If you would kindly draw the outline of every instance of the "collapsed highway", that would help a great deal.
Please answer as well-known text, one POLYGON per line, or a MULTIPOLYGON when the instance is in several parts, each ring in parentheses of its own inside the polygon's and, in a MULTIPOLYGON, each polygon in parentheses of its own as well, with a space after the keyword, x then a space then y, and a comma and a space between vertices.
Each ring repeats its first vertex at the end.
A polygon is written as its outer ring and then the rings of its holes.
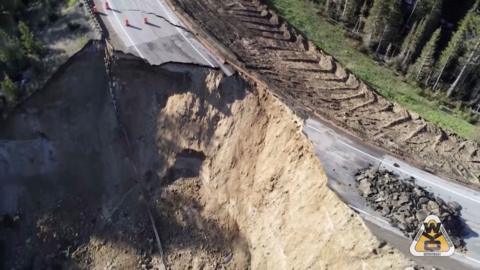
MULTIPOLYGON (((17 125, 17 130, 28 133, 28 139, 20 145, 13 132, 4 132, 0 147, 5 166, 2 178, 1 194, 15 194, 6 199, 2 211, 22 208, 14 202, 26 194, 36 194, 28 182, 31 176, 43 175, 45 181, 54 183, 65 194, 59 201, 69 201, 70 189, 64 191, 62 182, 56 176, 83 182, 85 177, 102 179, 98 199, 87 205, 85 215, 94 220, 75 241, 60 249, 77 249, 70 256, 81 261, 81 267, 182 268, 193 265, 199 269, 222 265, 230 269, 331 267, 339 269, 354 265, 363 270, 365 267, 402 269, 411 264, 405 257, 413 259, 406 250, 409 240, 368 207, 356 190, 354 175, 358 170, 373 165, 385 168, 406 177, 414 177, 419 184, 446 201, 456 201, 464 207, 461 214, 471 232, 466 236, 467 254, 457 253, 453 258, 414 260, 423 265, 458 269, 474 269, 480 265, 480 216, 475 210, 480 202, 480 193, 464 185, 479 186, 478 144, 455 137, 382 98, 258 1, 103 1, 86 2, 109 35, 106 56, 100 43, 81 53, 95 59, 101 55, 108 59, 108 72, 104 78, 89 74, 91 81, 98 80, 100 85, 90 87, 98 92, 110 88, 110 95, 89 92, 92 97, 78 95, 96 113, 78 119, 72 117, 82 109, 66 102, 54 101, 50 108, 27 109, 9 122, 8 128, 17 125), (79 137, 69 146, 70 133, 67 137, 48 128, 50 117, 63 111, 68 127, 90 138, 79 137), (78 159, 87 171, 95 162, 103 173, 73 176, 61 166, 75 163, 69 153, 83 149, 89 153, 78 159), (370 229, 379 239, 402 251, 403 255, 375 239, 356 217, 326 186, 324 173, 315 162, 314 152, 323 165, 328 184, 347 205, 365 219, 370 229), (48 160, 46 167, 29 165, 29 160, 17 159, 11 150, 14 144, 27 156, 41 148, 45 157, 31 157, 36 163, 48 160), (100 116, 94 136, 82 128, 100 116), (11 164, 16 162, 30 168, 27 174, 11 164), (104 263, 105 256, 120 258, 104 263), (21 179, 20 184, 2 179, 21 179), (93 156, 100 155, 90 163, 85 161, 93 156), (28 118, 21 126, 13 123, 28 118), (109 243, 117 241, 124 249, 109 243), (114 101, 115 111, 107 106, 114 101), (138 231, 132 224, 141 224, 138 231), (147 239, 148 247, 141 245, 147 239)), ((55 224, 55 216, 47 216, 41 225, 46 228, 55 224)), ((57 243, 45 228, 43 232, 44 242, 57 243)), ((46 91, 55 97, 68 83, 46 91)), ((60 233, 59 239, 73 237, 76 225, 72 231, 60 233)), ((76 199, 78 204, 87 196, 83 189, 76 199)), ((96 73, 101 74, 98 60, 93 60, 96 73)), ((30 200, 28 206, 38 210, 30 200)))
POLYGON ((360 169, 373 165, 390 170, 405 178, 415 177, 417 183, 433 192, 446 201, 455 201, 463 205, 463 217, 470 229, 466 236, 470 250, 465 254, 457 253, 456 259, 475 268, 480 264, 480 244, 478 236, 480 228, 480 217, 476 210, 480 201, 478 189, 480 181, 479 145, 472 141, 466 141, 427 122, 418 116, 386 100, 342 67, 333 58, 318 50, 299 33, 259 1, 225 1, 219 4, 208 1, 191 1, 175 0, 173 4, 182 7, 184 19, 193 26, 204 30, 203 37, 214 45, 227 47, 226 57, 267 84, 282 100, 308 119, 305 124, 305 132, 317 148, 316 152, 326 169, 330 185, 345 201, 369 220, 398 234, 397 230, 380 218, 376 217, 359 197, 354 187, 354 175, 360 169), (452 179, 462 183, 456 185, 452 179), (442 177, 434 176, 433 171, 442 177), (461 184, 468 184, 472 189, 461 184))

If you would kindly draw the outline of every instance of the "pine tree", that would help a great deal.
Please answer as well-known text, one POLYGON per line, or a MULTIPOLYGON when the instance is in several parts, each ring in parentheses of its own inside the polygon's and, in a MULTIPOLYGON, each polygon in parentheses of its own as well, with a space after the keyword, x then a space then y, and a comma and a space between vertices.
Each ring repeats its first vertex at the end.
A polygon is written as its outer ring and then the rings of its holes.
POLYGON ((364 30, 365 34, 364 40, 368 48, 369 47, 374 44, 379 42, 382 38, 385 28, 385 18, 389 12, 389 7, 392 0, 374 0, 373 5, 369 12, 365 26, 364 30))
POLYGON ((466 37, 467 30, 472 19, 473 13, 472 11, 469 11, 465 17, 461 22, 458 28, 450 40, 446 48, 442 52, 439 59, 436 69, 437 69, 436 80, 432 90, 436 90, 440 81, 442 78, 445 71, 453 61, 455 59, 459 56, 464 48, 464 44, 466 37))
POLYGON ((473 77, 477 77, 473 74, 470 74, 474 66, 478 64, 478 59, 480 56, 480 16, 477 12, 479 3, 477 1, 470 11, 467 20, 463 44, 463 50, 459 54, 454 71, 456 78, 450 86, 447 92, 447 96, 451 96, 454 94, 463 90, 463 95, 468 94, 471 89, 462 89, 460 84, 465 80, 469 80, 473 77))
POLYGON ((4 78, 0 85, 1 94, 5 96, 8 102, 14 102, 16 98, 16 96, 18 92, 18 88, 15 84, 10 78, 7 74, 4 74, 4 78))
POLYGON ((399 0, 382 0, 384 1, 375 0, 369 14, 365 27, 365 32, 366 34, 364 40, 367 46, 372 47, 372 45, 376 45, 376 53, 382 52, 389 43, 397 43, 400 36, 401 29, 403 25, 403 15, 401 6, 403 1, 399 0))
POLYGON ((412 40, 408 49, 409 49, 411 56, 410 54, 410 58, 412 58, 419 46, 421 42, 422 35, 424 34, 426 27, 427 23, 427 19, 425 18, 421 20, 416 30, 413 35, 412 40))
POLYGON ((344 0, 343 4, 343 8, 341 16, 342 20, 346 22, 346 24, 351 25, 355 24, 359 10, 359 8, 362 4, 360 0, 344 0))
MULTIPOLYGON (((439 25, 441 16, 442 6, 443 0, 417 0, 414 5, 406 22, 405 27, 412 18, 416 20, 411 29, 406 36, 402 44, 400 53, 397 61, 401 62, 401 69, 403 70, 407 69, 410 64, 419 56, 423 48, 439 25)), ((400 32, 404 33, 405 29, 400 32)))
POLYGON ((404 42, 402 46, 402 51, 399 57, 401 61, 401 69, 404 70, 407 68, 413 58, 414 53, 415 54, 416 50, 420 43, 422 33, 424 33, 424 30, 426 26, 426 19, 422 19, 419 24, 414 27, 410 32, 404 42))
POLYGON ((331 17, 332 13, 331 15, 332 12, 330 8, 331 4, 331 1, 330 0, 326 0, 323 6, 323 12, 326 16, 331 17))
POLYGON ((33 34, 30 30, 27 24, 26 24, 22 21, 20 21, 18 25, 18 29, 20 33, 20 40, 23 47, 26 53, 33 56, 37 56, 40 52, 41 50, 41 46, 38 41, 36 41, 33 34))
POLYGON ((368 8, 368 0, 364 0, 363 3, 362 8, 361 6, 360 13, 358 19, 355 24, 353 31, 353 32, 358 33, 364 26, 365 25, 368 8))
POLYGON ((411 22, 418 21, 424 18, 433 12, 434 8, 435 9, 441 8, 443 0, 416 0, 410 12, 406 21, 405 22, 406 26, 411 22))
MULTIPOLYGON (((419 31, 418 34, 418 39, 415 45, 415 48, 412 48, 412 59, 417 58, 420 54, 422 49, 428 41, 433 34, 433 33, 438 27, 440 23, 442 10, 443 0, 437 0, 433 3, 427 3, 429 9, 430 9, 425 17, 425 23, 419 31)), ((423 2, 427 2, 426 0, 423 2)))
POLYGON ((0 63, 9 70, 11 74, 16 73, 24 68, 27 62, 27 58, 19 40, 14 36, 8 34, 0 29, 0 63))
POLYGON ((402 8, 401 6, 403 1, 399 0, 393 0, 389 6, 389 12, 387 17, 385 18, 387 31, 386 31, 384 39, 385 43, 397 43, 400 36, 401 29, 403 25, 403 19, 402 8))
POLYGON ((452 83, 447 92, 447 96, 450 97, 455 92, 458 85, 468 71, 467 72, 467 68, 471 65, 478 53, 478 50, 480 46, 480 35, 478 39, 477 37, 477 41, 474 48, 469 53, 469 55, 465 63, 464 62, 462 68, 460 71, 454 82, 452 83))
POLYGON ((414 35, 417 30, 418 25, 417 22, 415 22, 405 38, 402 44, 401 49, 399 56, 399 58, 403 59, 405 56, 407 52, 407 51, 411 45, 413 38, 414 35))
POLYGON ((439 27, 433 34, 430 39, 427 43, 423 48, 420 57, 418 57, 414 65, 410 69, 409 76, 416 80, 421 81, 425 80, 432 72, 435 64, 435 54, 441 31, 439 27))

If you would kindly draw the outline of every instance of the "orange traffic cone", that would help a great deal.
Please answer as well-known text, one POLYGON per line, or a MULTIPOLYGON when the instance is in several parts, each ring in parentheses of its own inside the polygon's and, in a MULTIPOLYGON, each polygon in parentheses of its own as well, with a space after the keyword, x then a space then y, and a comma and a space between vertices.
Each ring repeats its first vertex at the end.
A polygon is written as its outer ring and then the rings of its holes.
POLYGON ((94 13, 98 13, 98 11, 96 5, 94 5, 93 4, 92 9, 94 13))
POLYGON ((144 17, 144 23, 146 24, 150 23, 148 21, 148 18, 146 17, 144 17))
POLYGON ((108 2, 109 1, 105 2, 105 6, 106 10, 110 10, 110 7, 108 2))
POLYGON ((127 26, 129 26, 129 22, 128 19, 125 19, 125 26, 129 27, 127 26))

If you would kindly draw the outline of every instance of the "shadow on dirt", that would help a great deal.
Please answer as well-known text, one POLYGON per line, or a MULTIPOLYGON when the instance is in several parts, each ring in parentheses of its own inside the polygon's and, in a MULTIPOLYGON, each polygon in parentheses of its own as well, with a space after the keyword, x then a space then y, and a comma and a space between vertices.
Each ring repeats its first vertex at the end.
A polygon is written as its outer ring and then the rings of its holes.
MULTIPOLYGON (((213 262, 222 263, 231 250, 228 246, 232 239, 246 243, 232 224, 229 228, 220 227, 215 221, 200 216, 201 204, 198 200, 199 172, 206 154, 192 149, 183 149, 175 144, 175 138, 162 137, 162 130, 176 126, 171 124, 189 120, 160 116, 169 96, 189 92, 194 93, 200 105, 199 117, 205 117, 206 106, 213 106, 225 115, 230 114, 229 103, 245 97, 245 84, 228 90, 231 84, 224 81, 239 79, 234 77, 222 80, 212 92, 204 85, 209 69, 182 65, 172 65, 168 67, 152 67, 139 60, 119 60, 114 67, 117 87, 115 92, 120 112, 115 111, 109 91, 109 80, 105 71, 103 50, 95 49, 91 43, 63 67, 59 71, 45 87, 20 106, 10 117, 0 124, 0 214, 18 218, 13 226, 3 226, 9 220, 3 220, 0 229, 0 257, 3 269, 88 268, 99 262, 106 264, 110 258, 125 258, 120 268, 138 268, 139 264, 152 264, 152 258, 157 251, 154 234, 146 209, 151 208, 168 258, 170 251, 178 249, 203 250, 213 262), (182 189, 187 193, 162 193, 170 185, 179 181, 193 186, 182 189), (118 116, 126 130, 127 141, 118 120, 118 116)), ((209 126, 199 128, 198 139, 209 144, 215 130, 215 121, 209 121, 209 126)))

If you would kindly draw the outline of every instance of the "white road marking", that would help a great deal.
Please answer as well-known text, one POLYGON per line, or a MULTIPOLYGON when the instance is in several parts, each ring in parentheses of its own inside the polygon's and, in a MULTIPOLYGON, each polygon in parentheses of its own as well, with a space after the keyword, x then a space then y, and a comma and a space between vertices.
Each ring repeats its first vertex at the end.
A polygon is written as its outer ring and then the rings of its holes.
POLYGON ((391 226, 390 223, 383 219, 377 217, 365 211, 354 206, 350 204, 347 205, 354 210, 371 218, 388 225, 391 226))
MULTIPOLYGON (((140 57, 146 59, 137 46, 124 27, 116 12, 112 12, 117 22, 125 35, 140 57)), ((215 68, 216 66, 197 48, 193 44, 185 35, 183 32, 176 27, 174 27, 175 29, 192 48, 197 52, 199 56, 205 60, 210 66, 210 67, 215 68)), ((164 5, 158 0, 155 1, 160 5, 160 6, 166 14, 166 15, 172 23, 175 21, 174 19, 164 5)), ((110 3, 111 8, 114 9, 115 7, 110 3)))
MULTIPOLYGON (((401 237, 405 237, 397 231, 392 229, 390 224, 385 220, 377 217, 367 212, 352 205, 348 204, 350 208, 358 212, 368 218, 375 221, 383 223, 389 225, 383 228, 393 232, 401 237)), ((359 149, 357 149, 343 141, 339 137, 333 136, 336 138, 343 144, 349 148, 369 157, 373 159, 388 165, 397 170, 404 172, 405 174, 412 175, 412 174, 385 162, 385 161, 377 158, 359 149)), ((457 192, 442 186, 436 183, 432 183, 432 182, 421 177, 417 177, 426 182, 431 184, 462 197, 477 203, 479 203, 480 201, 466 196, 457 192)), ((467 260, 480 266, 480 260, 479 260, 458 252, 453 255, 456 257, 462 257, 467 260)), ((324 133, 324 132, 306 123, 306 127, 316 131, 320 133, 324 133)), ((473 224, 469 224, 469 226, 471 229, 473 224)), ((326 131, 333 135, 329 130, 326 131)))
MULTIPOLYGON (((383 228, 395 233, 397 235, 401 237, 404 237, 404 235, 395 230, 393 230, 390 228, 391 226, 388 222, 375 216, 374 216, 371 214, 352 205, 348 204, 349 207, 370 218, 375 220, 389 225, 389 227, 383 227, 383 228)), ((455 252, 454 256, 462 257, 466 259, 479 265, 480 265, 480 260, 475 259, 459 252, 455 252)))
MULTIPOLYGON (((187 42, 210 66, 210 67, 215 68, 215 65, 212 63, 197 49, 183 33, 183 32, 176 27, 174 27, 176 30, 187 42)), ((171 17, 170 13, 165 7, 159 0, 156 0, 157 4, 158 3, 172 23, 174 23, 174 19, 171 17)))
POLYGON ((478 265, 480 265, 480 260, 478 260, 468 256, 461 253, 456 252, 455 255, 461 257, 462 257, 477 264, 478 265))
MULTIPOLYGON (((140 57, 146 59, 129 35, 128 33, 124 28, 121 22, 116 13, 116 12, 113 11, 114 17, 115 17, 118 23, 126 36, 132 45, 138 53, 140 57)), ((111 6, 113 10, 114 8, 112 4, 113 1, 111 1, 110 6, 111 6)))
MULTIPOLYGON (((464 195, 447 187, 445 187, 433 181, 428 180, 420 176, 416 175, 414 175, 410 172, 408 172, 400 168, 396 167, 392 164, 390 164, 384 160, 378 158, 372 155, 354 147, 348 144, 341 139, 337 137, 338 141, 342 144, 353 150, 358 152, 392 168, 395 170, 397 170, 421 180, 429 184, 436 186, 440 188, 456 195, 463 198, 474 202, 480 204, 480 200, 467 196, 464 195)), ((314 127, 307 124, 307 127, 312 129, 320 133, 324 133, 321 131, 314 127)))

